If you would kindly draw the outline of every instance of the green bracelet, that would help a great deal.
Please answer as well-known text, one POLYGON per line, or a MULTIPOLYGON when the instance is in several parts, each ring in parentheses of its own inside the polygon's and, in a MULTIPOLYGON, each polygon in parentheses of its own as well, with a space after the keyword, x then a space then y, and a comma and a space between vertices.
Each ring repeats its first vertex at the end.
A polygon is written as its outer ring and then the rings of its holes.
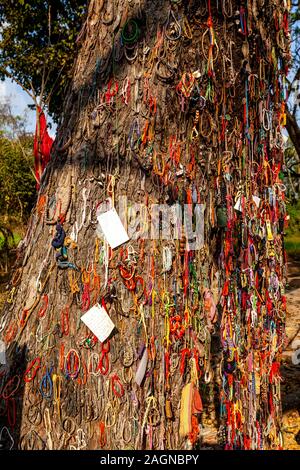
POLYGON ((140 30, 136 21, 131 19, 125 23, 121 33, 122 43, 126 45, 127 44, 133 44, 138 38, 140 34, 140 30), (133 31, 130 35, 130 30, 132 26, 133 31))

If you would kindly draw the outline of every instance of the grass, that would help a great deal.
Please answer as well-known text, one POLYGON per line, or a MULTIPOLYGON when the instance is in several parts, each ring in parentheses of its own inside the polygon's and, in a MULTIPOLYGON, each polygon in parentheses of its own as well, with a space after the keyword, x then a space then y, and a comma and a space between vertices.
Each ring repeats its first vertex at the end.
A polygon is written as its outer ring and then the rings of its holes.
POLYGON ((285 247, 288 255, 291 257, 298 259, 300 259, 300 237, 294 236, 290 237, 288 236, 285 240, 285 247))
MULTIPOLYGON (((21 234, 20 234, 17 232, 13 232, 13 240, 10 236, 8 242, 9 248, 13 248, 16 247, 22 238, 21 234)), ((4 248, 5 242, 5 240, 3 235, 0 231, 0 251, 4 248)))
POLYGON ((287 233, 285 240, 285 247, 287 252, 289 256, 300 260, 300 200, 295 204, 290 204, 286 207, 290 218, 288 226, 287 233))

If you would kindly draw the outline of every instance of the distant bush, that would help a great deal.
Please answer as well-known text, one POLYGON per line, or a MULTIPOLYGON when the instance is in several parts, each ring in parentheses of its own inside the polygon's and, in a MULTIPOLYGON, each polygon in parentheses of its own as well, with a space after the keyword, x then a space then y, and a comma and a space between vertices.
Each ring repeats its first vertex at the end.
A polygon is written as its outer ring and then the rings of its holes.
POLYGON ((17 222, 25 222, 30 212, 34 202, 36 192, 35 187, 35 179, 32 172, 33 160, 32 152, 33 144, 33 137, 24 136, 12 139, 0 134, 0 219, 5 223, 15 220, 17 222))
POLYGON ((288 213, 290 218, 288 228, 286 231, 286 237, 285 246, 287 251, 289 255, 295 258, 300 258, 300 201, 297 201, 297 203, 291 204, 288 205, 288 213))

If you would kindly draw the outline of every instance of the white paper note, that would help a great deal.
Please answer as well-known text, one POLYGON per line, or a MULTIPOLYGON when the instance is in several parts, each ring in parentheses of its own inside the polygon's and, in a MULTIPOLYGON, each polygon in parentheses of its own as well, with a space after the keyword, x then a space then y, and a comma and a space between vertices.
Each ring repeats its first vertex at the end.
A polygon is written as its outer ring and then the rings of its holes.
POLYGON ((113 330, 115 326, 104 308, 98 304, 96 304, 87 312, 80 318, 86 325, 101 342, 104 342, 109 336, 113 330))
POLYGON ((257 207, 258 208, 260 204, 261 199, 257 196, 253 196, 252 198, 257 207))
POLYGON ((110 210, 99 215, 97 218, 98 221, 104 234, 105 238, 112 249, 116 248, 129 240, 128 235, 121 221, 119 216, 114 208, 110 210))
POLYGON ((6 365, 6 349, 5 344, 1 339, 0 342, 0 364, 2 365, 6 365))
POLYGON ((143 355, 139 364, 137 370, 135 378, 135 382, 140 386, 144 378, 146 372, 148 357, 148 352, 146 347, 143 353, 143 354, 143 355))
POLYGON ((234 209, 240 212, 242 212, 242 198, 240 198, 242 197, 238 198, 234 207, 234 209))

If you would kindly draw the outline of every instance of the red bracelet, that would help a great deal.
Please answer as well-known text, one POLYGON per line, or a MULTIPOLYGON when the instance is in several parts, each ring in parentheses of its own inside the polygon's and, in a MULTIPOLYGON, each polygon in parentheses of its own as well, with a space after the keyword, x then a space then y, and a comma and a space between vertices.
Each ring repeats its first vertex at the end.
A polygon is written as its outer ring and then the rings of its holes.
POLYGON ((5 343, 7 344, 14 340, 16 336, 18 329, 17 323, 16 322, 12 322, 8 327, 4 337, 5 343))
POLYGON ((81 300, 81 308, 83 312, 85 312, 89 309, 90 305, 90 288, 89 283, 84 283, 84 287, 81 300))
POLYGON ((80 368, 80 358, 78 352, 73 349, 71 349, 68 353, 66 357, 66 375, 71 378, 74 379, 78 376, 80 368))
POLYGON ((100 356, 98 368, 101 374, 103 375, 107 375, 109 368, 110 363, 108 353, 109 355, 110 347, 110 342, 108 341, 107 340, 106 347, 103 342, 101 348, 101 356, 100 356))
POLYGON ((185 370, 186 361, 186 357, 190 357, 191 353, 190 349, 186 348, 183 348, 181 352, 180 370, 181 375, 183 375, 185 370))
POLYGON ((134 278, 132 278, 128 280, 123 280, 124 284, 127 289, 131 291, 135 290, 136 286, 136 282, 135 282, 134 278))
POLYGON ((105 423, 102 421, 101 420, 99 424, 100 432, 99 441, 101 449, 102 448, 104 448, 107 442, 105 428, 105 423))
POLYGON ((10 379, 8 381, 4 387, 2 392, 2 396, 5 400, 13 396, 18 389, 20 385, 21 379, 19 375, 15 375, 10 379), (8 390, 11 385, 16 378, 17 378, 17 385, 8 393, 5 392, 8 390))
POLYGON ((32 361, 26 371, 25 371, 23 379, 27 383, 31 382, 35 377, 39 368, 41 367, 41 359, 39 356, 32 361))
POLYGON ((38 317, 43 318, 47 310, 48 306, 48 296, 46 293, 42 298, 43 305, 38 312, 38 317))
POLYGON ((22 327, 26 325, 27 319, 28 319, 29 311, 28 309, 24 309, 21 316, 20 322, 20 326, 22 326, 22 327))
POLYGON ((120 265, 119 267, 119 271, 121 276, 124 280, 128 281, 132 279, 135 273, 135 269, 136 270, 135 266, 132 267, 131 272, 127 270, 124 266, 120 265))
POLYGON ((61 310, 61 331, 63 335, 68 336, 69 334, 69 306, 67 306, 61 310))
POLYGON ((115 396, 120 398, 121 397, 124 395, 124 388, 117 374, 113 374, 115 375, 111 376, 112 385, 112 389, 115 396))
POLYGON ((64 365, 65 359, 64 352, 65 350, 64 343, 62 343, 60 348, 59 359, 59 367, 62 372, 64 371, 64 365))
POLYGON ((110 340, 107 340, 107 341, 101 344, 101 353, 109 353, 110 351, 110 340))

